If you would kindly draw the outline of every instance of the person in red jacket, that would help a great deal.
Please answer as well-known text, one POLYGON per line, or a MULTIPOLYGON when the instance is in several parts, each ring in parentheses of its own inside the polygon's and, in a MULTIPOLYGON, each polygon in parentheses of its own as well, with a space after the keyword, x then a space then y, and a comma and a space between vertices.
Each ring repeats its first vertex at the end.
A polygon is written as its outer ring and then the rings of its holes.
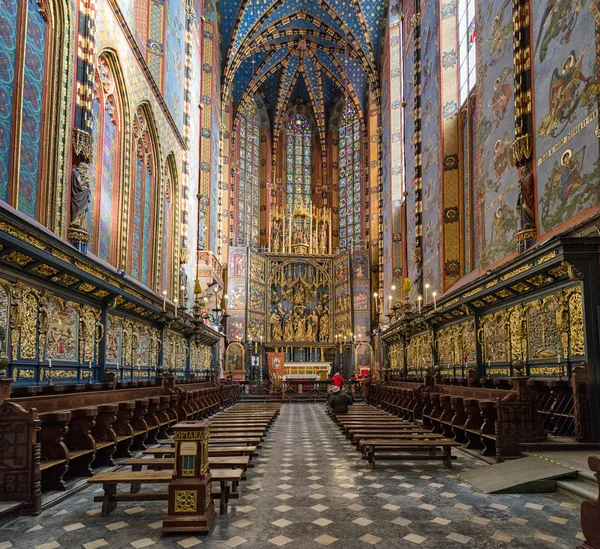
POLYGON ((336 372, 332 378, 332 379, 334 386, 338 387, 342 389, 344 383, 344 379, 343 378, 339 372, 336 372))

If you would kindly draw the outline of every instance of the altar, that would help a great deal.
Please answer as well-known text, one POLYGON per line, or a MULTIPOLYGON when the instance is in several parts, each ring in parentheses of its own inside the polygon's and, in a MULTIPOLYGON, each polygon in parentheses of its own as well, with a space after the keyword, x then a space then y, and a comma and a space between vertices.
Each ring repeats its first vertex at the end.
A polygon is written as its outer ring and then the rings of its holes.
POLYGON ((325 362, 284 362, 284 375, 288 376, 292 376, 296 378, 311 376, 318 376, 318 379, 322 381, 329 379, 331 372, 331 363, 325 362))

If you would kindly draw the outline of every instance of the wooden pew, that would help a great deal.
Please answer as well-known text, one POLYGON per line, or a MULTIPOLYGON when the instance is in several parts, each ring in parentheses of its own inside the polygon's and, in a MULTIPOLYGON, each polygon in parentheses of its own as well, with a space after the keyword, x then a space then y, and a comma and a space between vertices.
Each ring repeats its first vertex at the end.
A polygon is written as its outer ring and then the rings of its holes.
POLYGON ((451 461, 457 457, 451 455, 451 448, 461 444, 442 438, 429 440, 393 439, 368 438, 359 440, 359 446, 363 452, 363 459, 368 460, 372 470, 375 466, 376 454, 379 452, 395 452, 390 454, 379 455, 379 458, 387 461, 392 460, 412 461, 415 460, 442 460, 446 467, 451 467, 451 461), (401 450, 413 452, 411 454, 396 454, 401 450), (415 454, 414 452, 423 452, 424 450, 428 454, 415 454), (442 455, 436 454, 438 449, 443 451, 442 455))
MULTIPOLYGON (((120 484, 140 485, 147 484, 164 484, 168 485, 172 478, 172 471, 121 471, 100 473, 87 480, 89 485, 102 484, 105 495, 93 497, 95 502, 102 502, 102 516, 106 516, 116 509, 118 502, 131 501, 168 501, 168 492, 145 492, 137 491, 133 493, 120 493, 116 490, 120 484)), ((212 481, 220 483, 220 493, 211 493, 212 499, 220 498, 220 513, 227 514, 229 499, 235 497, 239 497, 238 486, 243 474, 243 469, 218 469, 211 471, 212 481)))

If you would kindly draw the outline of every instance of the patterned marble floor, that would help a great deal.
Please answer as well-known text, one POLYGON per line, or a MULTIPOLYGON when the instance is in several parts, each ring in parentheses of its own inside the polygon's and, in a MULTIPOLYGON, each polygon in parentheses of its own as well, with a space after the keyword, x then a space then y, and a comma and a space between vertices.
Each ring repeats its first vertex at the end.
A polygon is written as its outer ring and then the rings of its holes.
MULTIPOLYGON (((424 547, 518 548, 574 548, 580 539, 578 505, 563 495, 482 495, 460 481, 437 462, 380 462, 376 470, 370 471, 326 414, 322 404, 286 404, 266 440, 256 467, 242 486, 242 498, 232 504, 229 515, 218 518, 216 527, 209 536, 161 536, 160 528, 166 510, 164 502, 121 504, 109 517, 101 518, 99 504, 92 501, 97 488, 91 487, 35 517, 23 517, 0 529, 0 548, 55 549, 60 547, 93 549, 161 547, 177 549, 194 547, 216 549, 265 549, 279 547, 306 549, 329 547, 349 549, 375 547, 382 549, 424 547)), ((486 466, 481 462, 459 452, 456 468, 486 466)))

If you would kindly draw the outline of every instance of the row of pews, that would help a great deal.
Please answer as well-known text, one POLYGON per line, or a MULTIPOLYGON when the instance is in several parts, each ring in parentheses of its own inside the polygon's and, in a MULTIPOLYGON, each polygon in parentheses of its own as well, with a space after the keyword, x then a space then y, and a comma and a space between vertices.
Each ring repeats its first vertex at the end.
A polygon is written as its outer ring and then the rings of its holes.
POLYGON ((170 427, 180 421, 208 418, 222 409, 232 407, 240 398, 240 386, 236 384, 223 384, 215 382, 176 384, 174 378, 167 377, 158 382, 156 386, 10 398, 10 380, 2 379, 0 397, 0 447, 11 448, 0 455, 0 501, 23 502, 25 512, 36 514, 41 510, 41 491, 65 491, 68 481, 93 475, 95 469, 114 465, 116 459, 132 457, 132 452, 140 451, 166 437, 170 427))
MULTIPOLYGON (((220 513, 226 515, 230 499, 239 499, 239 483, 246 479, 246 471, 254 466, 253 459, 257 454, 257 450, 280 411, 280 404, 262 403, 240 403, 229 409, 216 415, 207 421, 209 428, 208 451, 208 466, 213 487, 211 497, 213 501, 218 501, 220 513)), ((118 502, 165 501, 169 499, 168 491, 142 490, 143 485, 169 484, 173 478, 175 443, 172 439, 159 440, 157 446, 143 450, 140 456, 119 461, 120 471, 102 472, 87 480, 89 485, 102 485, 104 492, 102 496, 96 496, 94 501, 102 502, 102 517, 116 509, 118 502), (118 492, 118 485, 130 485, 129 493, 118 492)))
POLYGON ((520 443, 535 442, 539 435, 534 394, 529 388, 527 377, 513 377, 511 388, 485 388, 473 386, 447 385, 437 382, 432 378, 426 378, 426 382, 395 381, 375 386, 371 403, 382 410, 410 422, 421 421, 424 429, 453 440, 469 449, 481 450, 483 456, 494 456, 499 460, 521 456, 520 443))
POLYGON ((461 444, 445 438, 442 434, 432 433, 430 429, 421 428, 409 421, 400 419, 386 412, 365 404, 355 404, 349 408, 348 413, 335 415, 330 408, 328 414, 352 443, 362 454, 362 458, 370 464, 371 468, 375 467, 376 459, 409 461, 418 460, 441 460, 445 466, 451 467, 452 460, 457 458, 451 454, 452 448, 461 444))

